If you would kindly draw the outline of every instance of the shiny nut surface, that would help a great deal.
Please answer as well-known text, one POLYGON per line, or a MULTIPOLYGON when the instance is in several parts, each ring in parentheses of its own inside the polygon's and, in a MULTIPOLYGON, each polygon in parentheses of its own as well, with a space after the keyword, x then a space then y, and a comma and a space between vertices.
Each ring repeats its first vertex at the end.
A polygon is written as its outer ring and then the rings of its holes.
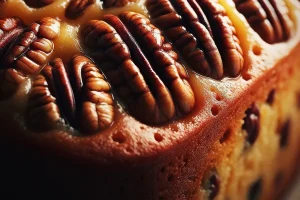
POLYGON ((203 0, 199 1, 191 0, 187 1, 181 0, 174 0, 170 1, 166 0, 147 0, 146 5, 149 11, 151 17, 156 25, 164 31, 166 35, 174 44, 192 68, 197 72, 203 75, 211 77, 215 79, 220 79, 224 77, 224 75, 235 77, 239 75, 243 66, 243 54, 234 28, 229 18, 227 17, 225 9, 215 0, 211 1, 203 0))
MULTIPOLYGON (((14 41, 23 30, 24 28, 23 24, 20 19, 16 18, 6 18, 0 20, 0 62, 1 62, 3 55, 7 50, 8 46, 14 41)), ((0 67, 1 69, 1 65, 0 67)))
POLYGON ((78 130, 83 134, 91 134, 102 130, 110 126, 114 118, 114 101, 110 91, 110 86, 94 63, 89 59, 82 55, 75 55, 68 66, 64 64, 62 60, 58 58, 54 59, 49 65, 45 67, 42 71, 33 81, 31 90, 29 94, 29 98, 27 112, 28 126, 37 130, 51 130, 57 128, 59 124, 64 125, 69 125, 78 130))
POLYGON ((71 0, 69 3, 65 12, 65 16, 70 19, 75 19, 81 16, 88 7, 96 2, 95 0, 71 0))
POLYGON ((251 26, 261 37, 262 39, 271 44, 281 42, 287 40, 291 36, 292 24, 291 20, 288 15, 288 8, 286 4, 283 0, 262 0, 258 1, 246 0, 234 0, 238 11, 244 15, 251 26))
POLYGON ((176 106, 180 113, 185 114, 189 113, 194 106, 195 102, 194 94, 188 81, 188 75, 184 68, 177 60, 178 56, 173 50, 171 44, 166 42, 159 29, 152 25, 148 19, 141 15, 133 12, 124 12, 119 17, 112 15, 106 15, 103 21, 94 20, 89 22, 82 30, 83 41, 90 50, 92 57, 100 64, 99 66, 104 72, 119 96, 125 104, 130 113, 140 121, 151 124, 159 124, 167 121, 176 116, 176 106))
POLYGON ((52 18, 43 18, 43 19, 28 26, 16 40, 12 45, 10 49, 4 54, 0 64, 1 68, 1 72, 2 76, 0 78, 1 85, 0 86, 0 99, 4 99, 8 98, 14 94, 22 80, 29 75, 33 75, 38 73, 47 63, 50 56, 54 48, 53 39, 59 35, 60 29, 60 23, 56 20, 52 18))

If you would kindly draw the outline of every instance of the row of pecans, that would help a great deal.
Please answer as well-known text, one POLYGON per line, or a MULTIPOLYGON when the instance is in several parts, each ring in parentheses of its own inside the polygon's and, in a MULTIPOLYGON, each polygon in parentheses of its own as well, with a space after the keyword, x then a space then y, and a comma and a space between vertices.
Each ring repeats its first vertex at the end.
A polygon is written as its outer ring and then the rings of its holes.
MULTIPOLYGON (((82 55, 75 55, 67 65, 59 58, 49 62, 50 56, 55 48, 53 41, 59 34, 60 28, 60 22, 51 18, 45 18, 26 27, 18 18, 7 18, 0 21, 0 100, 7 99, 15 93, 19 86, 28 76, 32 77, 32 87, 29 97, 27 117, 28 125, 35 129, 49 130, 55 128, 59 123, 68 124, 83 133, 91 133, 98 132, 110 126, 114 120, 115 95, 120 99, 128 112, 143 123, 155 125, 165 123, 178 116, 190 113, 195 105, 195 96, 189 81, 189 76, 177 53, 174 49, 173 44, 183 58, 196 73, 216 79, 221 79, 225 76, 234 77, 239 75, 243 67, 243 53, 239 43, 234 26, 228 17, 224 8, 215 0, 147 0, 146 5, 151 16, 150 20, 142 15, 132 12, 124 12, 118 16, 112 15, 105 15, 103 20, 93 20, 85 24, 81 29, 81 38, 86 51, 96 64, 89 57, 82 55), (164 36, 168 38, 172 43, 166 42, 164 36)), ((70 1, 75 3, 78 7, 92 1, 70 1)), ((29 5, 36 1, 26 1, 29 5)), ((42 1, 49 4, 54 1, 42 1)), ((290 35, 284 30, 285 35, 290 35)))

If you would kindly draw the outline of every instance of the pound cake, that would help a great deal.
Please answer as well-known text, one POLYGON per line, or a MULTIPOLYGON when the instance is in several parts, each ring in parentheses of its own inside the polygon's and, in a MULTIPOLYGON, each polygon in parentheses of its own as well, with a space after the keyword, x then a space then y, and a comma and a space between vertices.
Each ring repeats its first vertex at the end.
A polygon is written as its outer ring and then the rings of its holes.
POLYGON ((1 198, 6 199, 153 199, 158 200, 191 199, 257 200, 278 199, 286 192, 296 173, 300 154, 300 53, 300 1, 294 0, 70 0, 0 0, 0 112, 1 198))

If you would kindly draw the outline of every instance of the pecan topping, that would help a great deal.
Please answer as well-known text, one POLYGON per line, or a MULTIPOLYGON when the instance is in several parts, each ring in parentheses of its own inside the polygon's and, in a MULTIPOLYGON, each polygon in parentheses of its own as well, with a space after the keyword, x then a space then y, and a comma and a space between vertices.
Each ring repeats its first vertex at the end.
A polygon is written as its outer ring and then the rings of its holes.
POLYGON ((271 44, 284 41, 288 39, 291 34, 290 29, 291 31, 292 22, 288 15, 288 10, 287 6, 283 0, 261 0, 257 1, 249 0, 234 0, 238 11, 244 15, 252 28, 259 34, 262 39, 271 44))
POLYGON ((6 18, 0 20, 0 62, 3 55, 7 50, 8 46, 14 41, 23 30, 23 24, 20 19, 16 18, 6 18))
POLYGON ((0 64, 0 66, 6 68, 1 70, 0 85, 0 99, 4 99, 10 97, 17 89, 19 84, 24 80, 26 76, 31 75, 37 74, 47 62, 50 55, 54 49, 54 45, 52 41, 59 33, 60 26, 59 22, 54 19, 50 18, 45 18, 40 21, 35 23, 34 23, 27 27, 12 45, 12 46, 9 50, 4 56, 0 64))
POLYGON ((34 8, 38 8, 46 6, 54 2, 54 0, 24 0, 25 3, 29 6, 34 8))
POLYGON ((42 70, 41 74, 37 76, 33 82, 31 90, 29 94, 28 115, 28 122, 29 126, 37 129, 46 130, 53 129, 60 122, 71 125, 73 127, 81 130, 83 134, 93 133, 102 130, 112 124, 114 115, 114 102, 110 90, 110 86, 101 73, 91 60, 81 55, 77 55, 72 58, 69 75, 67 72, 64 64, 60 58, 56 59, 42 70), (70 82, 70 78, 72 78, 72 87, 70 82))
POLYGON ((159 30, 154 26, 142 15, 132 12, 125 12, 118 17, 111 15, 106 15, 103 21, 92 20, 83 29, 82 33, 84 38, 84 42, 92 51, 91 55, 100 64, 99 66, 104 72, 119 96, 123 101, 132 115, 143 122, 153 124, 159 124, 171 119, 175 116, 176 112, 175 105, 180 113, 185 114, 189 113, 192 109, 195 103, 195 98, 188 80, 188 76, 183 66, 177 62, 178 55, 173 51, 170 43, 165 42, 164 38, 159 30))
POLYGON ((134 2, 137 0, 102 0, 103 2, 103 6, 104 8, 115 7, 122 7, 126 5, 130 2, 134 2))
POLYGON ((155 24, 163 30, 167 36, 174 44, 178 48, 185 59, 194 70, 203 75, 211 77, 215 79, 221 79, 224 75, 224 73, 229 76, 238 76, 243 66, 243 61, 242 50, 240 46, 238 38, 236 36, 236 31, 226 13, 225 9, 215 0, 210 1, 206 0, 187 0, 189 1, 181 0, 147 0, 146 5, 155 24))
POLYGON ((87 8, 91 5, 95 3, 95 0, 72 0, 68 5, 67 10, 66 8, 65 16, 70 19, 75 19, 81 16, 87 8))

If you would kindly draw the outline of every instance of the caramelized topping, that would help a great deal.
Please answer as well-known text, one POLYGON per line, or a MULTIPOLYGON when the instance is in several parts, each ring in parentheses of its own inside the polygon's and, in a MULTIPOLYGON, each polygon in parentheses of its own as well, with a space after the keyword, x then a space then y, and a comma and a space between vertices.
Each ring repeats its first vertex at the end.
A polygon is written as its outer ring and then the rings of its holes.
POLYGON ((58 36, 60 29, 60 23, 52 18, 45 18, 40 21, 35 23, 34 23, 27 27, 12 45, 8 52, 4 56, 0 64, 1 68, 5 68, 0 71, 0 99, 10 98, 14 93, 17 89, 19 84, 24 80, 26 76, 30 75, 37 74, 47 62, 49 57, 52 52, 54 48, 53 39, 58 36))
POLYGON ((182 54, 185 59, 195 71, 203 75, 211 77, 215 79, 221 79, 225 74, 234 77, 239 75, 243 65, 243 61, 242 50, 239 44, 239 40, 236 36, 236 31, 226 13, 225 9, 215 0, 211 1, 205 0, 198 0, 200 1, 190 0, 186 1, 182 0, 147 0, 146 5, 155 24, 164 31, 167 36, 182 54))
POLYGON ((118 95, 123 101, 132 115, 143 122, 151 124, 159 124, 167 121, 173 118, 176 113, 176 105, 181 114, 186 114, 191 111, 195 103, 194 95, 188 80, 188 76, 183 66, 177 62, 178 55, 173 51, 170 43, 165 42, 164 38, 159 30, 154 26, 143 16, 139 14, 131 12, 125 12, 118 17, 111 15, 106 15, 103 21, 92 20, 83 29, 82 34, 85 45, 89 47, 91 51, 91 56, 97 61, 116 91, 118 95))
POLYGON ((28 123, 30 127, 40 130, 47 130, 54 129, 60 121, 75 128, 81 130, 83 134, 88 134, 97 132, 106 128, 113 122, 114 114, 114 102, 110 90, 110 86, 101 73, 91 60, 81 55, 77 55, 72 58, 70 69, 70 74, 68 74, 62 60, 58 58, 53 61, 50 65, 45 67, 40 75, 35 78, 33 82, 32 88, 29 94, 28 115, 28 123), (72 87, 70 83, 69 77, 72 78, 72 87))
POLYGON ((233 0, 236 4, 238 11, 244 15, 251 26, 261 37, 262 39, 271 44, 284 41, 290 37, 291 33, 291 28, 292 24, 291 20, 288 15, 288 10, 287 6, 283 0, 261 0, 257 1, 249 0, 233 0))

